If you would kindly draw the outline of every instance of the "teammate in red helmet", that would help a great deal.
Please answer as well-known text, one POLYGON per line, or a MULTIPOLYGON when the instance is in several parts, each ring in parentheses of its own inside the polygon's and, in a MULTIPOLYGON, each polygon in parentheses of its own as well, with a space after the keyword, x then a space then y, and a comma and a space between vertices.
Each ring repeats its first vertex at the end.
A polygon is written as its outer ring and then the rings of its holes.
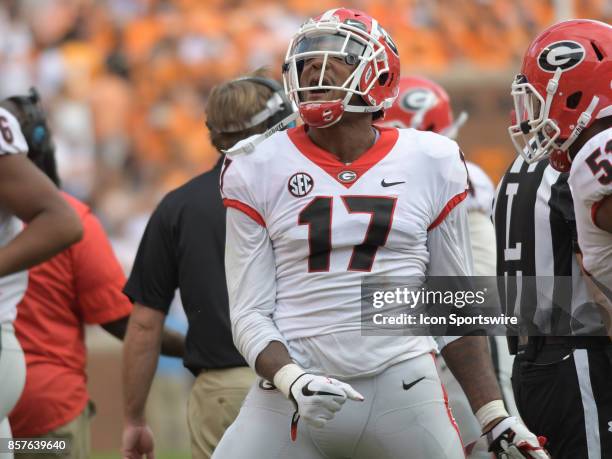
POLYGON ((535 38, 525 54, 521 70, 512 84, 516 121, 508 130, 517 150, 529 163, 548 158, 552 167, 562 172, 569 172, 569 182, 573 197, 579 248, 584 267, 603 295, 602 300, 610 305, 612 301, 612 198, 612 27, 602 22, 582 19, 565 21, 550 27, 535 38))

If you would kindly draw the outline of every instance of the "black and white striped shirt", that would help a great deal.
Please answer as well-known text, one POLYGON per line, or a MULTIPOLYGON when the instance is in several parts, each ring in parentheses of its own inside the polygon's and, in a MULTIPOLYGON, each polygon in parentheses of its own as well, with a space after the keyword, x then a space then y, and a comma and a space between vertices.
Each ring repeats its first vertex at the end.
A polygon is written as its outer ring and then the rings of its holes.
POLYGON ((594 335, 606 334, 596 306, 592 303, 575 256, 576 238, 576 228, 572 198, 568 182, 568 175, 555 171, 546 160, 529 165, 521 157, 517 157, 504 176, 498 188, 494 211, 497 245, 497 273, 500 278, 500 291, 502 303, 508 314, 516 314, 524 320, 529 334, 566 335, 594 335))

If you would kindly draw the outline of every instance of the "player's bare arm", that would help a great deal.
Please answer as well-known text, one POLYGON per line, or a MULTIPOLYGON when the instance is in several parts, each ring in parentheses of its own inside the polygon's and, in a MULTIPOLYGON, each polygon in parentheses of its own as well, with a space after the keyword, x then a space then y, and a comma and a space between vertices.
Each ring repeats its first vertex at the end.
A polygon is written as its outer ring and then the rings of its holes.
MULTIPOLYGON (((492 366, 487 338, 483 336, 465 336, 446 345, 441 352, 448 366, 461 385, 469 401, 474 413, 491 401, 503 399, 492 366)), ((490 420, 484 427, 483 431, 489 430, 492 425, 499 421, 501 417, 490 420)))
MULTIPOLYGON (((448 366, 465 392, 471 407, 485 436, 488 450, 498 455, 507 454, 507 457, 523 457, 546 458, 550 457, 543 448, 544 439, 541 441, 518 420, 507 412, 494 371, 487 340, 485 336, 466 336, 449 341, 442 349, 442 354, 448 366)), ((435 227, 429 234, 430 261, 429 270, 430 275, 470 275, 472 271, 471 262, 471 250, 468 237, 467 216, 464 205, 458 205, 439 226, 435 227), (450 263, 450 258, 456 262, 450 263), (440 260, 445 260, 441 265, 440 260)))
POLYGON ((505 408, 500 389, 492 367, 492 362, 486 336, 465 336, 449 343, 442 350, 443 357, 464 391, 477 418, 480 423, 490 451, 500 454, 509 454, 500 457, 517 457, 549 458, 548 453, 543 449, 546 439, 542 437, 537 437, 532 433, 519 421, 514 417, 509 416, 505 408))
POLYGON ((292 363, 292 359, 290 357, 286 347, 281 343, 277 341, 271 341, 258 356, 256 362, 255 369, 258 374, 269 381, 273 381, 275 374, 284 366, 292 363))
POLYGON ((82 237, 82 227, 76 214, 61 196, 51 181, 29 161, 26 155, 4 155, 0 157, 0 201, 3 207, 28 225, 12 242, 0 250, 0 276, 2 276, 28 268, 50 257, 76 242, 82 237))

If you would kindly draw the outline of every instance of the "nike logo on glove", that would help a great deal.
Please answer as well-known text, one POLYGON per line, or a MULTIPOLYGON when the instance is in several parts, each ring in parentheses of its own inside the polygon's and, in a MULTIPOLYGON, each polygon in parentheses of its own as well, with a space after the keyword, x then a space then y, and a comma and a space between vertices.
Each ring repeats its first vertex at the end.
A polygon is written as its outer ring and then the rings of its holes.
POLYGON ((342 396, 342 394, 340 393, 334 393, 323 391, 312 391, 309 387, 309 386, 312 381, 305 385, 302 389, 302 394, 305 396, 323 395, 336 396, 342 396))
POLYGON ((402 184, 407 182, 404 181, 390 182, 386 182, 384 178, 381 182, 381 186, 384 187, 388 187, 397 185, 402 184))
POLYGON ((419 382, 426 378, 424 377, 422 377, 408 384, 406 384, 402 379, 402 385, 404 390, 408 390, 419 382))

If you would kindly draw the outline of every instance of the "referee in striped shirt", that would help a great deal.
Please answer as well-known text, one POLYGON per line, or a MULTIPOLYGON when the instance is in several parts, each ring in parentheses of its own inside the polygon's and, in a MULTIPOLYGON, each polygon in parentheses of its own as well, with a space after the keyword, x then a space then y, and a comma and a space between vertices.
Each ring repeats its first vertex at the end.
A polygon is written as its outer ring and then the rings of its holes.
POLYGON ((497 267, 502 302, 508 314, 519 316, 523 325, 520 333, 530 337, 508 337, 510 349, 516 356, 513 368, 512 383, 518 409, 527 427, 548 437, 546 447, 553 458, 589 459, 612 458, 612 413, 609 408, 612 395, 612 379, 610 373, 612 350, 599 312, 591 300, 576 259, 577 242, 573 204, 567 174, 559 173, 549 165, 548 160, 529 165, 519 156, 511 165, 499 185, 494 213, 497 244, 497 267))

